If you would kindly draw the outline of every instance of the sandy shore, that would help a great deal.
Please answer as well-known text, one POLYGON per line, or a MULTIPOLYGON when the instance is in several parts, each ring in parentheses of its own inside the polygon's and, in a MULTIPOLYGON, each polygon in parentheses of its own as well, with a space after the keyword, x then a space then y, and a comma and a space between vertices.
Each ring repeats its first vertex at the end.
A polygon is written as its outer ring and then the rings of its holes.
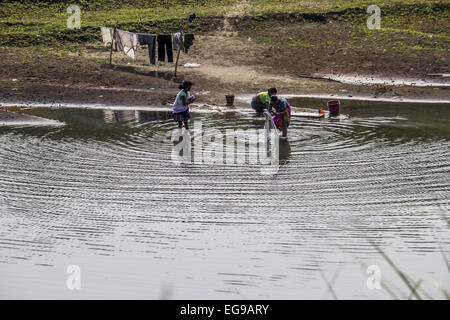
MULTIPOLYGON (((170 111, 172 102, 178 90, 174 89, 155 88, 151 89, 137 88, 111 87, 67 87, 59 85, 17 82, 7 83, 3 82, 0 88, 0 107, 35 107, 39 106, 52 107, 95 108, 124 109, 131 108, 144 111, 161 110, 170 111)), ((367 101, 423 103, 432 106, 438 103, 450 103, 450 90, 438 90, 427 88, 403 87, 388 86, 382 94, 377 94, 378 86, 359 85, 333 84, 334 88, 326 93, 310 89, 310 93, 292 93, 288 92, 280 94, 288 98, 300 97, 309 98, 349 100, 363 100, 367 101)), ((225 96, 226 92, 212 92, 204 90, 195 91, 198 100, 190 108, 194 110, 211 111, 222 111, 227 110, 225 96)), ((43 124, 49 120, 0 109, 0 124, 16 125, 27 124, 43 124)), ((236 93, 234 108, 239 109, 248 109, 252 94, 246 93, 236 93)), ((310 82, 314 84, 314 79, 310 82)))
MULTIPOLYGON (((148 88, 91 86, 87 84, 75 86, 64 86, 50 83, 46 84, 22 82, 2 81, 0 85, 0 104, 11 106, 36 106, 40 105, 47 106, 58 106, 67 105, 83 107, 90 107, 94 106, 109 107, 117 106, 134 108, 139 107, 151 107, 170 108, 178 89, 173 85, 167 88, 156 87, 148 88)), ((328 99, 377 101, 394 102, 441 103, 450 103, 450 90, 421 87, 362 85, 354 85, 335 83, 328 85, 328 90, 323 90, 323 81, 315 80, 302 80, 297 86, 304 89, 294 91, 295 87, 279 89, 280 95, 288 98, 297 97, 328 99)), ((196 108, 206 108, 212 105, 220 107, 226 107, 225 95, 230 92, 209 91, 207 86, 196 86, 194 92, 197 97, 196 108)), ((247 88, 235 88, 235 108, 249 108, 249 101, 253 93, 247 88)), ((4 118, 0 114, 0 119, 4 118)))
MULTIPOLYGON (((235 107, 249 108, 248 101, 238 97, 247 97, 276 86, 280 96, 293 96, 348 99, 363 99, 373 101, 446 102, 450 103, 450 78, 427 76, 433 69, 416 70, 405 73, 409 61, 399 61, 395 55, 381 58, 372 54, 374 69, 367 69, 362 61, 358 67, 349 66, 355 56, 316 55, 299 52, 297 48, 284 48, 279 54, 271 52, 270 47, 259 45, 260 41, 248 40, 243 37, 231 37, 218 33, 197 36, 189 54, 181 54, 177 77, 174 76, 174 63, 160 63, 148 66, 148 49, 139 47, 134 62, 119 52, 113 54, 113 64, 109 65, 109 51, 99 42, 85 44, 72 52, 62 55, 57 52, 43 51, 37 48, 0 48, 0 67, 2 74, 0 81, 0 102, 19 105, 34 104, 56 105, 63 104, 116 106, 149 106, 170 107, 178 90, 178 85, 184 80, 194 81, 193 93, 197 96, 197 104, 222 106, 226 105, 225 94, 236 94, 235 107), (328 67, 319 67, 324 61, 340 67, 341 73, 334 69, 333 73, 327 72, 328 67), (352 76, 344 71, 352 69, 359 69, 359 74, 352 76), (187 63, 198 63, 200 67, 194 68, 183 67, 187 63), (423 86, 429 82, 433 86, 423 86), (333 57, 336 61, 327 61, 333 57)), ((297 30, 283 29, 286 35, 297 30)), ((309 24, 296 27, 309 28, 309 24)), ((423 63, 427 62, 427 56, 423 56, 423 63)), ((320 31, 325 35, 328 28, 320 31)))

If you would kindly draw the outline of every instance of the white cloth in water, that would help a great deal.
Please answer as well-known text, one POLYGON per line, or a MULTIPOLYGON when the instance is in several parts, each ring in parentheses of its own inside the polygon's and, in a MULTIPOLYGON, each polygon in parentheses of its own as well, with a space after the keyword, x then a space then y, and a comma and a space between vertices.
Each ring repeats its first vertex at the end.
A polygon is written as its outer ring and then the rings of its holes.
POLYGON ((116 30, 116 40, 118 48, 118 50, 122 51, 128 56, 134 60, 135 58, 135 51, 137 47, 138 41, 138 35, 135 33, 120 30, 116 30))
POLYGON ((200 64, 196 63, 188 63, 184 64, 184 67, 189 68, 195 68, 200 67, 200 64))
POLYGON ((102 36, 102 41, 103 41, 105 46, 112 43, 113 35, 113 28, 105 27, 100 27, 102 36))

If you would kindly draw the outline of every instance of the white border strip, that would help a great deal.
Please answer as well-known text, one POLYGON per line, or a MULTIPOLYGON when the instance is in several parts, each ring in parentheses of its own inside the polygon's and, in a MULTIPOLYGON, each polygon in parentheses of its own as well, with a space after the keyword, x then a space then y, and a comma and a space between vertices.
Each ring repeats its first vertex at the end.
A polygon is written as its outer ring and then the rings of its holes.
MULTIPOLYGON (((21 103, 3 102, 5 103, 0 103, 0 107, 30 107, 55 108, 70 108, 87 109, 91 109, 121 111, 131 110, 138 111, 163 111, 172 112, 174 109, 166 107, 150 106, 141 106, 137 105, 127 106, 121 105, 115 106, 111 106, 99 104, 85 104, 63 103, 52 104, 35 102, 31 103, 21 103)), ((219 107, 216 109, 201 109, 202 107, 197 105, 193 105, 194 108, 189 109, 191 113, 200 113, 233 112, 239 112, 239 109, 232 109, 224 107, 219 107)))
MULTIPOLYGON (((431 100, 421 99, 399 98, 377 98, 365 96, 354 96, 350 97, 342 95, 326 95, 316 94, 318 95, 310 94, 283 94, 282 96, 286 98, 296 98, 294 97, 303 98, 328 99, 333 100, 337 99, 344 100, 372 101, 377 102, 386 102, 409 103, 425 103, 429 104, 438 103, 445 103, 450 104, 450 100, 431 100)), ((250 102, 253 96, 254 95, 240 95, 235 98, 246 102, 250 102)))

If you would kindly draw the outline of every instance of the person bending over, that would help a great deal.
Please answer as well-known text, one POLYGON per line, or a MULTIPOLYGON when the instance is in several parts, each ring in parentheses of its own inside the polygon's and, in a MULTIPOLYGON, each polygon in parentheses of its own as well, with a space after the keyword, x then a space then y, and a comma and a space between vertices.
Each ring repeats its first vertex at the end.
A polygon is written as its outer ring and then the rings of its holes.
POLYGON ((255 111, 259 113, 263 113, 264 111, 269 109, 269 106, 270 100, 272 96, 277 94, 277 89, 275 88, 271 88, 266 92, 262 92, 253 97, 251 102, 251 106, 255 111))
POLYGON ((279 98, 276 96, 272 96, 271 101, 269 106, 269 110, 273 115, 274 122, 277 128, 282 131, 282 137, 287 137, 287 128, 289 127, 291 116, 291 107, 285 98, 279 98))

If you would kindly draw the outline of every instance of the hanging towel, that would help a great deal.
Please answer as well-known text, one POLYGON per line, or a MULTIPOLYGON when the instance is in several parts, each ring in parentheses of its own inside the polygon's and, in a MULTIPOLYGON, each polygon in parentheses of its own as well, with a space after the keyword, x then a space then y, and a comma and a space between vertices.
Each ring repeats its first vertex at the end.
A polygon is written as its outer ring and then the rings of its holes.
POLYGON ((148 49, 150 62, 151 64, 155 64, 156 63, 155 59, 156 43, 156 38, 157 36, 153 34, 146 34, 138 33, 138 40, 141 46, 145 44, 148 45, 148 49))
POLYGON ((102 35, 102 40, 104 43, 105 47, 112 44, 113 48, 111 48, 115 51, 117 51, 117 43, 114 39, 114 28, 106 27, 100 27, 102 35))
POLYGON ((192 46, 194 39, 194 34, 185 34, 184 37, 184 52, 187 53, 188 53, 188 49, 192 46))
POLYGON ((100 27, 102 36, 102 40, 103 40, 105 46, 112 43, 113 35, 113 28, 105 27, 100 27))
POLYGON ((138 42, 138 38, 136 33, 129 32, 116 29, 116 38, 118 49, 118 50, 122 51, 128 56, 134 60, 135 58, 135 51, 137 47, 138 42))
POLYGON ((173 62, 173 55, 172 42, 171 35, 159 35, 157 36, 158 48, 158 60, 164 62, 165 60, 165 54, 167 48, 168 63, 169 62, 173 62))
POLYGON ((178 50, 178 46, 182 45, 182 36, 180 32, 178 32, 173 35, 173 50, 178 50))

